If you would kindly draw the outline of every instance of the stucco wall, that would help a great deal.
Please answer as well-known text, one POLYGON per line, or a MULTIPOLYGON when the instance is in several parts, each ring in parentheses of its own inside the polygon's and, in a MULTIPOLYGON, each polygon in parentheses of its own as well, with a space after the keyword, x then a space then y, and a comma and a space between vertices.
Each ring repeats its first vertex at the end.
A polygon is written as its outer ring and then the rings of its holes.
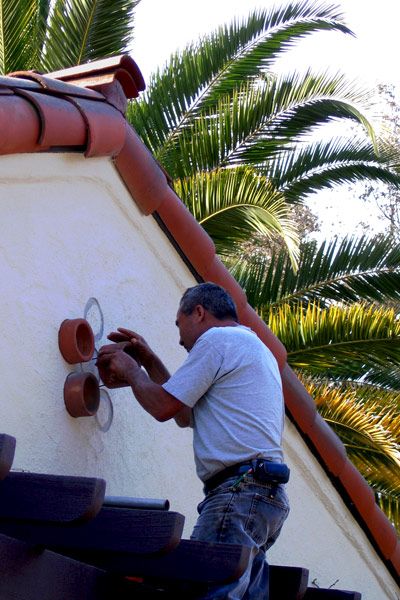
MULTIPOLYGON (((117 175, 111 161, 104 159, 85 160, 81 155, 44 154, 2 157, 0 161, 0 263, 1 275, 0 318, 2 325, 0 344, 0 431, 14 435, 18 438, 14 468, 45 472, 99 476, 107 479, 107 494, 170 498, 172 508, 187 515, 187 536, 195 518, 195 506, 201 498, 201 486, 195 477, 191 447, 191 432, 177 428, 174 423, 159 424, 140 408, 126 389, 110 391, 114 409, 114 420, 108 432, 101 432, 94 418, 72 419, 64 409, 62 391, 66 374, 80 367, 68 365, 59 354, 57 342, 58 327, 64 319, 82 316, 87 300, 94 296, 99 302, 104 316, 105 334, 121 324, 140 331, 159 352, 173 371, 186 356, 178 344, 178 336, 174 321, 178 301, 185 288, 194 284, 194 279, 152 217, 142 217, 117 175)), ((285 443, 286 456, 292 469, 290 488, 292 511, 281 538, 271 552, 271 562, 309 567, 311 582, 315 577, 319 586, 329 586, 339 579, 336 587, 363 591, 363 600, 397 599, 395 585, 316 461, 310 454, 293 426, 288 422, 285 443)))
POLYGON ((170 498, 173 508, 186 513, 188 501, 192 506, 200 496, 201 488, 193 471, 190 432, 178 429, 174 423, 159 424, 140 408, 126 390, 110 391, 114 409, 114 420, 108 433, 101 432, 94 418, 73 419, 66 412, 63 401, 63 386, 66 375, 80 367, 67 365, 58 351, 58 328, 63 319, 83 316, 84 307, 90 297, 97 298, 104 314, 105 334, 122 324, 141 331, 167 360, 168 366, 176 369, 186 354, 178 344, 178 333, 174 323, 178 302, 182 293, 194 280, 152 217, 142 217, 115 172, 111 162, 97 159, 86 161, 80 156, 34 156, 4 157, 0 162, 1 205, 0 234, 1 297, 0 306, 1 335, 0 429, 18 438, 14 467, 44 472, 85 474, 104 477, 107 481, 107 494, 170 498))

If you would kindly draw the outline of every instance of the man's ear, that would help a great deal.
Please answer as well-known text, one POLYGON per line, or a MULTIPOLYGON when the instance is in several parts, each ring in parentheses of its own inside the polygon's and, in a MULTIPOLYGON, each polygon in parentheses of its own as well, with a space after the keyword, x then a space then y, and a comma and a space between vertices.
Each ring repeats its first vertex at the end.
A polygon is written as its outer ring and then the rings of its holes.
POLYGON ((206 312, 203 306, 199 304, 195 306, 194 311, 193 311, 196 316, 197 321, 200 322, 204 321, 206 314, 206 312))

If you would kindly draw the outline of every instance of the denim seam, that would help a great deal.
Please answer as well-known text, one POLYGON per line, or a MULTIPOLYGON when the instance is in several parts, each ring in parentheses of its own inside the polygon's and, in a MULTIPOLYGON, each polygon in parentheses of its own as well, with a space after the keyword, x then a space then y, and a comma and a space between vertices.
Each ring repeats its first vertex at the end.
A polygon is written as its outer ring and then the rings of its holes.
POLYGON ((226 534, 226 530, 228 529, 227 524, 227 520, 228 515, 232 513, 232 505, 234 501, 236 494, 237 496, 236 492, 232 492, 231 497, 224 512, 221 522, 220 529, 218 533, 218 541, 222 543, 223 543, 223 538, 226 534))
POLYGON ((249 512, 245 523, 245 527, 244 528, 246 532, 250 534, 250 535, 257 544, 257 545, 260 549, 260 543, 257 543, 255 539, 253 530, 250 524, 252 520, 255 516, 257 511, 257 507, 259 502, 259 499, 255 494, 252 499, 252 500, 249 512))

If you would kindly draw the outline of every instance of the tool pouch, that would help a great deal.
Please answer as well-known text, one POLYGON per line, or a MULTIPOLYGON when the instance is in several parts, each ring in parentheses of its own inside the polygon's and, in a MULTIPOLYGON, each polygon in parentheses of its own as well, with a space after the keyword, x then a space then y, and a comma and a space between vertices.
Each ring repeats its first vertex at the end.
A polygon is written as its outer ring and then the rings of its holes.
POLYGON ((254 478, 259 481, 263 483, 278 484, 283 484, 289 482, 290 471, 289 467, 283 463, 277 463, 261 459, 258 459, 254 468, 254 478))

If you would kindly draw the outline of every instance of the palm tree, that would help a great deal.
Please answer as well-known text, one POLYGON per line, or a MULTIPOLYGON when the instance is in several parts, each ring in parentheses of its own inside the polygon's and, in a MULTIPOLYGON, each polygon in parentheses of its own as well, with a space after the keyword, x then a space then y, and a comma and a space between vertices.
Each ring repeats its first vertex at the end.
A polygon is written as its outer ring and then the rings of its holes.
POLYGON ((372 128, 362 109, 367 96, 341 75, 315 74, 311 72, 276 75, 271 71, 277 59, 304 37, 321 30, 349 32, 337 7, 301 1, 279 8, 256 11, 242 22, 235 21, 173 55, 165 66, 151 77, 147 93, 131 105, 128 115, 133 125, 148 147, 172 177, 177 193, 214 240, 219 253, 225 257, 237 252, 241 242, 256 232, 273 239, 280 236, 287 248, 294 264, 298 255, 298 239, 290 205, 302 202, 310 193, 342 183, 370 179, 399 185, 399 178, 389 165, 386 156, 377 154, 372 128), (354 122, 362 126, 360 133, 314 140, 316 134, 327 124, 340 121, 354 122))
POLYGON ((322 413, 345 443, 350 457, 376 490, 377 499, 397 525, 400 505, 399 454, 399 399, 400 327, 395 310, 380 307, 389 300, 396 303, 400 300, 399 248, 392 249, 382 239, 336 242, 317 248, 315 244, 302 245, 300 255, 292 207, 303 203, 309 194, 344 183, 371 180, 399 186, 400 180, 396 173, 397 157, 377 150, 378 144, 363 108, 369 97, 339 74, 292 73, 277 75, 272 72, 276 59, 303 38, 319 30, 350 32, 336 7, 300 1, 284 7, 254 12, 242 23, 236 21, 173 55, 165 66, 151 77, 148 91, 130 107, 129 118, 143 140, 171 176, 178 195, 212 237, 220 254, 246 291, 250 303, 288 348, 288 361, 303 380, 322 413), (258 262, 248 261, 241 250, 242 241, 260 233, 272 241, 266 257, 258 262), (358 124, 357 135, 353 128, 340 137, 317 136, 326 124, 341 121, 358 124))
POLYGON ((48 72, 102 58, 119 54, 127 49, 133 33, 133 12, 139 0, 14 0, 2 3, 0 14, 0 74, 5 74, 12 71, 33 69, 48 72))
POLYGON ((400 321, 398 316, 400 307, 400 246, 394 246, 390 239, 379 236, 371 239, 365 237, 337 240, 317 246, 316 242, 305 243, 301 248, 298 272, 294 271, 287 253, 283 249, 269 261, 264 259, 237 263, 231 270, 245 290, 251 303, 288 349, 288 361, 315 400, 319 411, 343 441, 351 460, 375 490, 377 500, 400 532, 400 321))

